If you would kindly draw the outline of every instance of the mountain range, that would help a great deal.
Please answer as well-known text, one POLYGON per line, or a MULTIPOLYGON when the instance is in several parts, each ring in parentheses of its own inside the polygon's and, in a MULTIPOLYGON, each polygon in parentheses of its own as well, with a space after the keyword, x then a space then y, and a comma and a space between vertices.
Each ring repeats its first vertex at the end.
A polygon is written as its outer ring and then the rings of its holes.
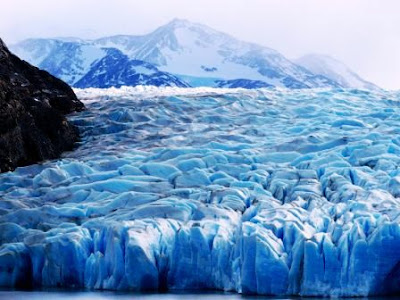
POLYGON ((326 77, 338 83, 341 87, 348 88, 356 88, 361 89, 376 90, 380 88, 376 85, 363 79, 343 63, 327 55, 315 54, 308 54, 297 59, 293 61, 298 65, 302 66, 315 74, 321 75, 326 77))
POLYGON ((375 85, 364 80, 342 63, 330 57, 318 55, 310 55, 291 61, 277 51, 260 45, 241 41, 227 34, 215 30, 207 26, 179 19, 175 19, 167 24, 146 35, 120 35, 91 40, 75 38, 40 39, 29 39, 11 46, 11 50, 30 63, 41 68, 62 79, 71 85, 79 88, 146 85, 187 87, 192 86, 235 87, 252 88, 265 87, 308 88, 328 87, 343 88, 355 88, 378 89, 375 85))

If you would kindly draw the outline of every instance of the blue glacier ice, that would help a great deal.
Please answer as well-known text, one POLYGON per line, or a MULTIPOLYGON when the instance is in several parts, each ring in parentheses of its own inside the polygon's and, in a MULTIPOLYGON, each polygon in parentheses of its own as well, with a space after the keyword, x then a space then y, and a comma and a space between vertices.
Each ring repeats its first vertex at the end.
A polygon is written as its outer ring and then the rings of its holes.
POLYGON ((137 87, 105 90, 76 90, 89 109, 71 116, 71 120, 80 128, 82 139, 77 149, 60 159, 18 169, 0 176, 0 287, 55 287, 121 290, 216 289, 247 294, 327 296, 359 296, 400 293, 400 94, 395 92, 348 90, 294 90, 193 89, 137 87))

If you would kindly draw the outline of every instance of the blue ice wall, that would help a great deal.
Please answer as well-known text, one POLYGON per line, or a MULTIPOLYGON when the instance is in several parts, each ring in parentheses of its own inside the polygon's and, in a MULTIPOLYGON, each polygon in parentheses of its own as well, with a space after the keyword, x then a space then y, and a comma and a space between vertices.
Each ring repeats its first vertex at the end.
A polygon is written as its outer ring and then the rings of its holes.
POLYGON ((18 169, 14 172, 0 175, 0 287, 57 287, 122 290, 217 289, 251 294, 357 296, 399 293, 400 289, 400 94, 349 90, 313 90, 301 91, 271 90, 210 90, 198 89, 176 90, 176 95, 166 94, 164 89, 142 94, 139 89, 78 91, 82 97, 91 97, 87 110, 71 117, 79 127, 83 138, 78 150, 65 154, 63 159, 18 169))

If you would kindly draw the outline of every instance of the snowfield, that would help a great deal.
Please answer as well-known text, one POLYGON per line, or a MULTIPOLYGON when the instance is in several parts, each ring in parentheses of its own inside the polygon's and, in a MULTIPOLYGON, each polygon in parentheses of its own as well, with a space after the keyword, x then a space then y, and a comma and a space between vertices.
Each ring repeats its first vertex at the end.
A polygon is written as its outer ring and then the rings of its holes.
POLYGON ((76 151, 65 154, 63 159, 22 168, 0 175, 0 287, 58 287, 119 290, 215 289, 247 293, 281 295, 302 295, 357 296, 400 293, 400 94, 393 92, 370 92, 358 90, 252 90, 199 88, 195 89, 136 87, 104 90, 76 90, 88 109, 70 117, 82 132, 82 141, 76 151))

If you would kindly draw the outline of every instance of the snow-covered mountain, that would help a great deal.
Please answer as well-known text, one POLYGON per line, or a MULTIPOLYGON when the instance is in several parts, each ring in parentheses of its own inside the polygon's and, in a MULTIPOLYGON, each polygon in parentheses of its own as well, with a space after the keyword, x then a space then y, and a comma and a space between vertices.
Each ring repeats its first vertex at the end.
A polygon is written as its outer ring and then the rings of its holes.
MULTIPOLYGON (((349 87, 325 75, 314 72, 289 60, 275 50, 255 44, 241 41, 227 34, 215 30, 204 25, 178 19, 174 20, 150 33, 142 36, 121 35, 102 38, 95 40, 84 40, 71 38, 65 39, 29 39, 11 47, 14 52, 31 63, 45 69, 73 85, 77 84, 89 71, 92 77, 104 71, 110 72, 121 71, 113 66, 102 65, 102 71, 94 70, 96 64, 103 59, 103 63, 117 63, 115 58, 104 59, 110 53, 106 49, 120 50, 122 62, 127 60, 122 54, 135 61, 139 60, 152 64, 162 72, 170 73, 180 78, 181 87, 185 85, 184 80, 193 86, 228 86, 252 88, 263 86, 274 86, 292 88, 334 87, 349 87)), ((118 77, 119 75, 109 73, 106 77, 118 77)), ((126 68, 124 76, 132 77, 126 68)), ((116 81, 129 82, 129 80, 121 80, 116 81)))
POLYGON ((313 54, 309 54, 296 59, 294 62, 316 74, 324 76, 338 83, 342 86, 346 88, 358 88, 363 89, 376 90, 380 88, 374 84, 363 79, 346 65, 338 60, 327 55, 313 54))
POLYGON ((146 85, 163 86, 189 87, 189 85, 175 76, 169 73, 160 71, 152 64, 139 60, 130 59, 117 49, 107 49, 106 51, 107 55, 93 63, 90 69, 84 76, 74 83, 74 86, 79 88, 98 87, 102 88, 128 86, 146 85))
MULTIPOLYGON (((215 30, 204 25, 178 19, 174 20, 145 36, 111 36, 91 42, 98 47, 113 47, 120 50, 132 58, 143 60, 157 65, 161 70, 175 74, 190 76, 194 78, 216 78, 227 80, 245 79, 265 82, 269 85, 293 88, 300 88, 330 86, 336 86, 335 83, 323 76, 315 75, 293 63, 275 50, 255 44, 243 42, 227 34, 215 30)), ((195 80, 190 82, 195 85, 195 80)))
POLYGON ((30 39, 19 44, 13 47, 13 51, 20 54, 24 59, 41 68, 62 79, 71 85, 78 88, 96 87, 100 88, 127 86, 145 85, 166 86, 187 87, 189 85, 174 75, 161 71, 155 66, 149 63, 143 61, 130 58, 115 48, 108 48, 98 47, 84 41, 74 40, 76 41, 66 40, 30 39))

